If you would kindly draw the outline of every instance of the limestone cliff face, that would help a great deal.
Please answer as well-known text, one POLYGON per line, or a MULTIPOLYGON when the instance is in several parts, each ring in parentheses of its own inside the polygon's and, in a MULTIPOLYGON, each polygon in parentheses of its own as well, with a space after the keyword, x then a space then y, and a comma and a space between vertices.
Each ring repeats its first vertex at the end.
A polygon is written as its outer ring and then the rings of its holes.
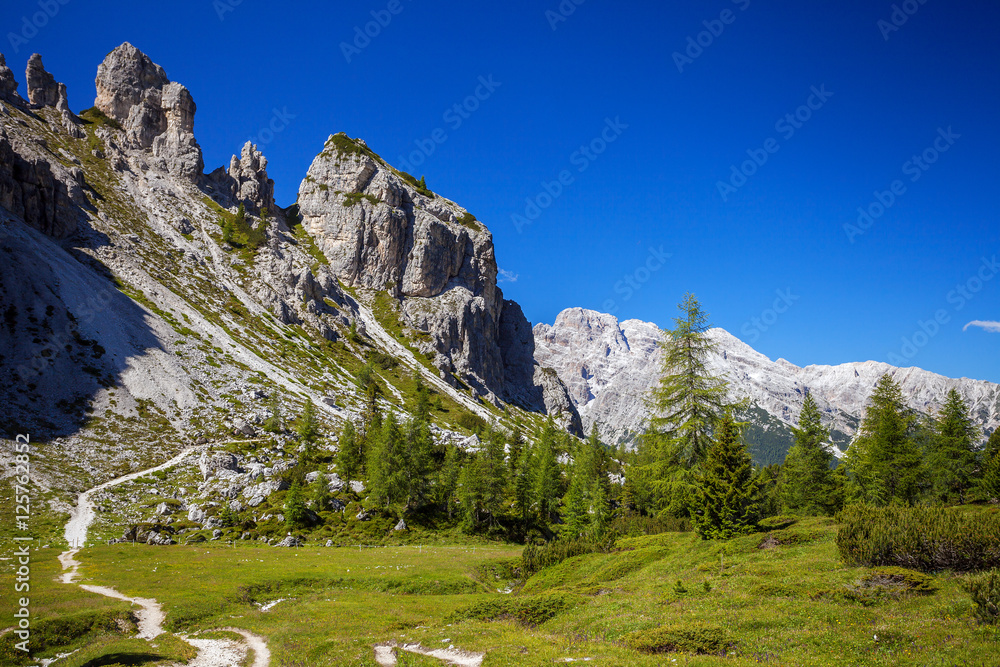
POLYGON ((169 80, 163 69, 142 52, 126 42, 110 53, 99 67, 95 83, 97 91, 95 106, 106 115, 119 123, 124 129, 126 144, 129 148, 149 149, 158 160, 159 169, 190 180, 197 180, 202 174, 204 165, 201 150, 193 134, 196 106, 190 93, 183 85, 169 80))
POLYGON ((497 269, 491 232, 461 206, 426 190, 410 177, 392 168, 362 142, 342 135, 331 136, 300 186, 298 203, 305 227, 329 261, 332 272, 347 286, 384 290, 398 300, 405 324, 428 335, 429 340, 421 343, 445 378, 456 377, 482 396, 516 403, 528 408, 566 414, 566 424, 577 430, 580 422, 569 400, 560 401, 558 388, 537 383, 530 326, 514 302, 505 302, 496 282, 497 269))

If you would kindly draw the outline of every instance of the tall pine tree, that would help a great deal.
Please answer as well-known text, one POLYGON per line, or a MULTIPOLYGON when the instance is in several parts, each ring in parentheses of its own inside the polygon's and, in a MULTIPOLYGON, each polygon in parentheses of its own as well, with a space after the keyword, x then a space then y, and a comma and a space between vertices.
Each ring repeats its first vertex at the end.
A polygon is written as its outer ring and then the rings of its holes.
POLYGON ((851 476, 848 491, 851 500, 882 506, 895 502, 912 503, 917 499, 922 471, 922 455, 913 438, 914 414, 904 405, 900 386, 886 373, 878 381, 869 401, 859 434, 848 449, 846 460, 851 476))
POLYGON ((536 467, 533 492, 538 519, 543 524, 547 524, 554 520, 557 511, 560 496, 561 476, 555 452, 555 429, 551 417, 546 421, 536 445, 536 467))
POLYGON ((337 461, 340 472, 345 481, 356 480, 360 478, 365 459, 364 440, 359 437, 352 421, 348 420, 343 425, 339 439, 337 461))
POLYGON ((779 489, 783 508, 788 512, 810 515, 832 515, 838 508, 836 504, 835 483, 831 467, 833 455, 825 446, 830 432, 823 426, 821 413, 812 395, 807 393, 797 427, 793 429, 795 442, 788 452, 780 473, 779 489))
POLYGON ((759 517, 759 487, 753 470, 751 458, 742 439, 739 426, 727 412, 719 423, 717 440, 708 452, 698 476, 695 507, 692 517, 696 532, 704 539, 725 539, 752 531, 759 517))

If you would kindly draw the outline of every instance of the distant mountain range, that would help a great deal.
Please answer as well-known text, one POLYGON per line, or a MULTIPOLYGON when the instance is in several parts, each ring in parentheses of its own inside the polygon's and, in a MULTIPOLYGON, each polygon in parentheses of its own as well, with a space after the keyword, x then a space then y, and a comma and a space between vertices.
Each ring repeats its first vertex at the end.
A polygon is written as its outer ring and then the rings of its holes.
MULTIPOLYGON (((801 368, 783 359, 773 361, 721 328, 713 328, 709 333, 718 350, 709 360, 710 371, 729 380, 732 400, 747 398, 752 406, 744 416, 750 423, 746 433, 757 463, 781 462, 791 441, 790 425, 796 424, 807 390, 815 397, 832 432, 832 445, 844 451, 859 427, 867 400, 879 377, 888 372, 900 385, 909 406, 923 414, 937 413, 949 389, 956 388, 966 401, 986 436, 1000 424, 1000 385, 985 381, 949 378, 917 368, 897 368, 884 363, 869 361, 830 366, 812 365, 801 368)), ((561 311, 553 325, 539 324, 534 327, 536 358, 541 366, 553 368, 566 386, 587 431, 595 422, 606 442, 631 441, 643 429, 649 413, 641 397, 658 382, 661 371, 661 330, 654 324, 637 320, 619 321, 615 316, 578 308, 561 311)))

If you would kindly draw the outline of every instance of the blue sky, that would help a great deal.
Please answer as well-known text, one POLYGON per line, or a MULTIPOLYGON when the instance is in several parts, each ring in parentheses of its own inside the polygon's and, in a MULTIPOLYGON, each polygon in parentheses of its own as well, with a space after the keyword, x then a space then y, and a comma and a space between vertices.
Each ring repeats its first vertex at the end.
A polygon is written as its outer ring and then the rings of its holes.
POLYGON ((281 205, 292 204, 300 181, 328 135, 340 131, 362 138, 392 164, 405 163, 434 190, 465 205, 493 230, 499 266, 511 277, 501 286, 533 322, 551 322, 563 307, 581 306, 669 325, 686 290, 698 295, 714 321, 770 356, 801 364, 877 360, 1000 382, 1000 333, 987 331, 1000 317, 1000 225, 997 220, 1000 74, 1000 9, 995 2, 910 1, 894 3, 853 0, 621 3, 597 0, 549 2, 427 3, 382 0, 284 4, 232 0, 162 3, 104 2, 7 0, 0 11, 0 49, 23 83, 23 66, 31 52, 42 52, 46 67, 68 86, 71 105, 77 111, 93 105, 95 67, 120 42, 131 41, 190 89, 198 105, 195 130, 210 170, 224 163, 251 136, 262 144, 281 205), (366 24, 379 18, 385 25, 367 26, 374 36, 344 51, 366 24))

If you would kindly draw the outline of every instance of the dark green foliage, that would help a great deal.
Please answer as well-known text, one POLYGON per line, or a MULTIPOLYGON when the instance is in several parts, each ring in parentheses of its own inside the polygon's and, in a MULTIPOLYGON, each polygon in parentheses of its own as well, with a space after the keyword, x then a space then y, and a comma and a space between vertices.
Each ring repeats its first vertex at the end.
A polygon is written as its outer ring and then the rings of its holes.
POLYGON ((933 472, 934 492, 941 501, 962 503, 966 502, 966 496, 974 482, 974 475, 977 467, 976 446, 979 436, 979 430, 973 421, 965 403, 956 389, 952 388, 947 395, 946 401, 938 418, 928 457, 929 469, 933 472))
POLYGON ((788 451, 779 479, 779 491, 783 508, 790 512, 809 515, 832 515, 839 509, 837 502, 836 481, 831 469, 833 456, 824 445, 829 439, 829 431, 822 424, 820 410, 811 395, 807 393, 797 427, 794 431, 795 443, 788 451))
POLYGON ((446 450, 444 462, 438 475, 438 483, 436 489, 438 503, 445 508, 448 518, 454 518, 456 506, 460 500, 457 492, 461 472, 464 466, 464 452, 456 446, 449 446, 446 450))
POLYGON ((260 223, 255 227, 248 217, 244 205, 240 204, 235 215, 225 211, 221 212, 222 236, 224 242, 252 250, 256 250, 266 242, 266 234, 269 215, 267 209, 262 209, 260 223))
POLYGON ((692 519, 696 531, 704 539, 727 539, 737 535, 751 532, 759 516, 759 486, 754 476, 750 457, 740 436, 739 427, 727 412, 718 426, 718 441, 709 451, 698 480, 697 493, 692 519))
POLYGON ((320 471, 318 476, 312 484, 310 491, 311 498, 315 512, 324 511, 329 508, 331 499, 329 487, 329 480, 326 474, 320 471))
POLYGON ((848 492, 852 501, 882 506, 895 502, 912 504, 917 498, 923 468, 921 453, 914 440, 915 419, 912 413, 904 404, 899 385, 887 374, 880 378, 872 395, 861 426, 860 434, 848 450, 846 460, 851 475, 848 492))
POLYGON ((457 421, 459 426, 480 435, 487 429, 488 425, 484 419, 470 412, 464 412, 459 415, 457 421))
POLYGON ((92 107, 81 112, 79 116, 84 122, 89 124, 109 126, 117 130, 122 130, 120 123, 116 120, 109 117, 96 107, 92 107))
POLYGON ((1000 499, 1000 452, 998 452, 985 462, 983 474, 980 484, 981 488, 988 498, 995 500, 1000 499))
POLYGON ((466 212, 462 217, 458 219, 458 223, 464 226, 477 231, 479 230, 479 226, 476 218, 472 213, 466 212))
POLYGON ((293 430, 304 443, 314 443, 319 436, 319 424, 315 415, 315 407, 311 399, 307 399, 302 412, 293 424, 293 430))
MULTIPOLYGON (((107 610, 63 614, 58 617, 45 619, 31 618, 31 629, 30 644, 31 652, 35 654, 47 648, 65 646, 93 633, 124 633, 123 628, 134 629, 135 625, 132 615, 128 610, 118 611, 107 610)), ((19 650, 14 646, 21 641, 15 633, 9 632, 0 637, 0 662, 5 665, 37 664, 37 658, 31 658, 28 653, 19 650)))
POLYGON ((625 641, 630 648, 646 653, 681 653, 715 655, 724 655, 730 644, 725 631, 720 627, 696 623, 685 624, 677 623, 658 627, 653 629, 636 631, 626 636, 625 641))
POLYGON ((405 442, 403 434, 394 414, 390 413, 382 420, 381 427, 368 444, 367 470, 369 481, 369 498, 377 505, 387 509, 394 508, 402 510, 406 501, 408 484, 405 462, 405 442))
POLYGON ((957 509, 922 507, 894 507, 882 508, 866 505, 854 505, 843 510, 839 516, 841 524, 837 537, 837 545, 842 561, 849 565, 876 566, 899 566, 925 572, 932 572, 947 569, 962 571, 976 571, 1000 566, 1000 514, 993 512, 975 512, 957 509))
POLYGON ((391 370, 399 365, 399 360, 389 354, 378 351, 373 351, 368 354, 368 362, 378 367, 383 370, 391 370))
POLYGON ((577 597, 565 594, 548 594, 544 595, 519 597, 511 596, 495 597, 472 605, 456 612, 446 620, 450 622, 466 619, 474 619, 484 621, 490 621, 511 619, 528 626, 536 626, 554 617, 559 613, 576 605, 581 601, 577 597))
POLYGON ((366 200, 376 205, 382 202, 378 198, 372 195, 360 192, 351 192, 344 194, 343 206, 348 207, 352 207, 361 201, 366 200))
POLYGON ((337 463, 341 474, 345 480, 358 480, 365 460, 364 439, 358 436, 353 422, 349 420, 344 423, 339 439, 337 459, 337 463))
POLYGON ((461 472, 459 480, 460 495, 463 512, 463 527, 466 532, 474 532, 483 528, 494 530, 498 528, 501 515, 504 510, 504 493, 507 481, 507 468, 504 458, 504 439, 501 433, 491 430, 484 439, 483 448, 467 461, 461 472))
POLYGON ((970 576, 963 582, 962 587, 970 596, 975 606, 974 615, 979 623, 994 625, 1000 622, 1000 571, 994 570, 982 574, 970 576))
POLYGON ((305 525, 308 517, 308 512, 303 495, 302 488, 299 482, 295 480, 285 497, 284 510, 284 514, 285 522, 291 526, 296 527, 301 527, 305 525))
POLYGON ((758 529, 763 531, 768 530, 781 530, 789 527, 797 523, 798 519, 788 516, 773 516, 760 520, 757 525, 758 529))
POLYGON ((675 319, 675 329, 665 332, 661 378, 647 399, 651 415, 649 428, 640 441, 639 476, 645 478, 651 510, 679 514, 689 513, 692 499, 692 474, 696 474, 712 443, 712 435, 724 411, 727 388, 725 381, 710 374, 705 363, 714 346, 706 334, 709 328, 708 317, 693 294, 687 294, 679 307, 681 315, 675 319))
POLYGON ((607 551, 607 544, 584 539, 562 539, 539 546, 527 544, 522 553, 521 562, 523 577, 528 577, 544 568, 552 566, 572 557, 585 554, 607 551))
POLYGON ((535 446, 535 463, 533 496, 538 518, 543 524, 548 523, 555 519, 560 496, 561 474, 556 458, 555 447, 555 427, 550 417, 546 423, 535 446))
POLYGON ((664 515, 657 517, 653 517, 631 514, 615 518, 610 524, 607 536, 626 537, 636 537, 646 535, 654 535, 669 532, 690 532, 692 528, 691 520, 686 517, 680 517, 669 515, 664 515))
POLYGON ((230 508, 228 504, 224 504, 220 510, 218 517, 222 527, 232 527, 238 525, 240 522, 240 518, 237 512, 235 512, 230 508))

